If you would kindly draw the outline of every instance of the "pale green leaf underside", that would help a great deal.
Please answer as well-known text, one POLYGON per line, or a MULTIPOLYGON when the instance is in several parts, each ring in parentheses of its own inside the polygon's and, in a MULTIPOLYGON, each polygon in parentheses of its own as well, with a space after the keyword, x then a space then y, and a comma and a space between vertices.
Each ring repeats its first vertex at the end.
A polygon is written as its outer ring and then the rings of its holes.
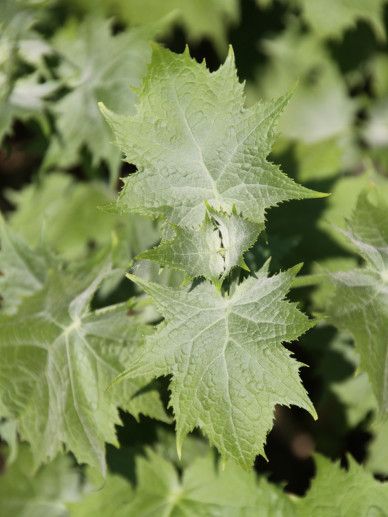
POLYGON ((74 453, 78 461, 105 470, 105 442, 116 443, 114 425, 120 423, 116 407, 120 406, 136 416, 141 413, 167 420, 158 396, 155 391, 148 391, 132 398, 147 382, 146 378, 107 390, 113 379, 127 366, 135 349, 142 346, 147 327, 128 315, 125 305, 112 306, 98 311, 90 311, 88 304, 99 284, 109 271, 105 269, 90 268, 73 275, 53 269, 49 272, 46 283, 42 289, 22 302, 16 315, 0 317, 0 415, 17 421, 20 437, 30 442, 36 465, 53 458, 64 447, 74 453))
POLYGON ((192 290, 168 288, 130 276, 139 285, 152 297, 156 306, 165 319, 155 335, 148 337, 144 348, 133 360, 123 377, 172 375, 170 403, 174 411, 176 422, 177 444, 179 451, 185 437, 194 427, 199 426, 225 458, 230 458, 246 468, 250 468, 256 455, 263 454, 267 434, 272 426, 274 408, 276 404, 296 405, 304 408, 315 416, 315 411, 301 383, 299 376, 299 364, 281 343, 295 339, 313 325, 293 304, 283 300, 298 269, 294 269, 269 278, 265 269, 259 272, 257 278, 251 277, 238 286, 232 295, 223 297, 211 284, 204 282, 192 290))
POLYGON ((152 60, 140 91, 136 114, 132 117, 116 114, 101 106, 102 111, 115 134, 117 142, 129 162, 135 164, 139 171, 128 177, 118 200, 118 208, 123 211, 135 211, 155 217, 164 215, 171 223, 188 228, 199 227, 204 219, 207 205, 230 214, 234 207, 238 214, 259 224, 263 224, 265 209, 286 200, 315 197, 321 195, 296 184, 266 159, 271 149, 277 120, 288 99, 288 95, 270 103, 260 103, 250 108, 244 108, 243 85, 238 81, 232 52, 217 72, 210 73, 204 63, 199 64, 189 56, 188 51, 179 55, 160 48, 154 48, 152 60))
POLYGON ((260 225, 244 219, 235 214, 229 215, 209 210, 202 225, 195 232, 175 225, 172 230, 174 238, 170 240, 166 239, 156 248, 149 249, 140 254, 139 258, 153 260, 164 266, 183 271, 191 277, 203 276, 217 282, 225 277, 235 265, 238 265, 242 254, 253 245, 261 229, 260 225))
POLYGON ((333 276, 336 288, 333 300, 329 305, 327 311, 332 322, 339 327, 347 330, 352 333, 361 359, 360 365, 367 373, 375 395, 382 411, 388 412, 388 203, 375 191, 361 193, 355 211, 349 223, 349 231, 343 232, 366 262, 366 267, 342 273, 338 273, 333 276))

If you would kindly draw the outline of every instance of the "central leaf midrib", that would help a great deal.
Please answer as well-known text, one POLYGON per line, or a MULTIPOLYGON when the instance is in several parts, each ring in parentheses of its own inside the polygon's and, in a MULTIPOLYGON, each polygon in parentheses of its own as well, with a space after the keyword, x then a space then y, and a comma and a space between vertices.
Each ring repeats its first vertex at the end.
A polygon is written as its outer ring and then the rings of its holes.
POLYGON ((204 160, 202 150, 195 137, 191 128, 189 124, 185 113, 180 103, 178 95, 174 84, 171 89, 172 89, 176 102, 178 110, 180 114, 185 127, 186 127, 186 131, 192 142, 194 146, 198 152, 199 162, 202 166, 202 170, 203 170, 210 181, 215 199, 216 199, 220 206, 222 206, 220 195, 218 191, 216 183, 209 170, 204 160))

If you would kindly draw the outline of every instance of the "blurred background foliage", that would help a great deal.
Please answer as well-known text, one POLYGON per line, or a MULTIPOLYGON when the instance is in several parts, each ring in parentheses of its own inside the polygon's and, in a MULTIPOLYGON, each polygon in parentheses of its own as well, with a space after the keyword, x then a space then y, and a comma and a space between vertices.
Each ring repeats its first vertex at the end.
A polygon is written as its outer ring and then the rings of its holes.
MULTIPOLYGON (((360 191, 373 184, 388 197, 388 1, 379 0, 132 0, 0 0, 0 205, 11 226, 32 246, 37 246, 42 239, 67 260, 78 260, 113 242, 116 274, 99 292, 95 304, 125 300, 135 288, 120 279, 135 255, 159 241, 159 225, 137 216, 127 217, 98 210, 113 201, 121 183, 117 179, 133 172, 134 168, 122 163, 119 151, 111 143, 113 138, 98 109, 97 100, 120 113, 133 113, 138 88, 151 55, 150 39, 180 53, 188 44, 192 55, 214 71, 224 60, 229 43, 233 46, 240 79, 246 82, 247 104, 277 97, 293 88, 294 94, 280 122, 279 133, 271 158, 300 183, 332 195, 319 201, 289 202, 268 212, 267 232, 247 254, 246 261, 254 270, 270 255, 273 271, 304 262, 303 272, 316 275, 351 268, 360 261, 335 227, 343 227, 353 210, 360 191)), ((314 472, 313 450, 344 461, 348 452, 379 478, 388 477, 388 424, 376 420, 376 406, 366 375, 357 373, 358 360, 350 337, 322 321, 291 348, 297 358, 309 366, 301 374, 320 417, 316 423, 300 410, 280 408, 266 448, 269 462, 259 459, 255 470, 297 494, 304 494, 314 472)), ((122 449, 107 448, 110 472, 134 480, 134 457, 151 445, 178 466, 173 447, 173 427, 143 418, 138 422, 124 414, 125 425, 117 430, 122 449)), ((58 484, 49 490, 52 501, 74 501, 74 472, 68 468, 69 458, 59 458, 35 479, 37 494, 44 485, 42 478, 55 476, 58 484), (66 490, 60 483, 61 476, 66 476, 66 490)), ((291 293, 310 314, 319 314, 331 293, 326 284, 300 286, 291 293)), ((28 474, 28 449, 20 448, 17 463, 4 468, 12 486, 28 474)), ((207 455, 207 448, 199 435, 188 442, 186 460, 207 455)), ((16 443, 10 421, 0 423, 0 433, 15 451, 16 443)), ((141 262, 135 266, 142 276, 157 277, 157 267, 141 262)), ((165 270, 159 280, 171 284, 180 282, 179 275, 165 270)), ((108 489, 119 490, 123 478, 113 476, 108 489)), ((27 487, 21 487, 25 500, 29 498, 27 487)), ((166 400, 166 382, 161 388, 166 400)), ((148 319, 155 315, 149 307, 148 319)))

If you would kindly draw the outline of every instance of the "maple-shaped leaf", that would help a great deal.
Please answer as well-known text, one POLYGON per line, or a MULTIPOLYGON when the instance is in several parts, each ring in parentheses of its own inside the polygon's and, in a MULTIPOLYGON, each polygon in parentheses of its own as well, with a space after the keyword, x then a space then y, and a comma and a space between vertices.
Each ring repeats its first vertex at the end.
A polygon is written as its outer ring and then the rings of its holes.
POLYGON ((260 225, 242 218, 235 214, 229 215, 209 209, 204 221, 194 233, 189 229, 175 225, 172 228, 173 238, 166 237, 158 247, 146 250, 140 254, 137 258, 153 260, 164 266, 183 271, 192 277, 203 276, 217 282, 224 279, 233 267, 238 264, 243 253, 252 246, 261 230, 260 225))
POLYGON ((233 294, 224 297, 212 284, 204 282, 192 290, 167 288, 130 275, 131 279, 143 288, 152 298, 157 308, 165 318, 155 334, 147 338, 146 344, 121 377, 154 376, 172 375, 170 403, 174 411, 176 422, 177 446, 179 451, 186 435, 196 427, 200 427, 225 458, 230 458, 246 468, 250 468, 256 455, 263 454, 267 434, 272 426, 274 408, 276 404, 301 406, 315 416, 315 411, 299 378, 299 364, 281 343, 295 339, 312 326, 312 322, 291 303, 284 298, 299 267, 268 278, 266 267, 259 271, 256 278, 250 277, 237 287, 233 294))
POLYGON ((0 493, 0 515, 5 517, 13 515, 19 517, 64 517, 68 515, 67 504, 77 500, 82 494, 81 476, 73 467, 73 462, 70 457, 58 456, 54 461, 34 472, 33 458, 30 449, 24 443, 20 448, 17 460, 11 465, 7 465, 1 474, 0 493))
POLYGON ((159 397, 156 392, 147 390, 135 397, 139 389, 146 385, 149 378, 144 378, 107 390, 112 381, 131 361, 131 356, 138 347, 142 347, 144 338, 148 328, 134 316, 129 316, 126 303, 97 310, 90 310, 89 303, 100 283, 106 276, 109 269, 97 262, 94 268, 89 262, 75 271, 68 271, 58 268, 49 269, 46 280, 42 288, 30 297, 24 299, 15 315, 0 317, 0 416, 16 420, 20 437, 30 443, 36 465, 53 458, 64 447, 73 452, 80 463, 86 463, 105 471, 105 442, 117 444, 114 426, 120 423, 117 406, 130 411, 135 417, 140 413, 166 419, 159 397))
POLYGON ((348 457, 349 467, 347 471, 341 468, 338 463, 334 463, 318 454, 315 459, 317 468, 317 475, 312 481, 311 487, 306 496, 298 500, 296 506, 296 515, 302 517, 318 516, 323 517, 331 517, 335 516, 342 517, 352 516, 357 517, 364 517, 368 515, 384 516, 388 507, 388 483, 382 483, 377 480, 352 458, 348 457))
POLYGON ((254 473, 244 471, 233 463, 228 464, 223 471, 215 465, 213 457, 209 454, 205 457, 195 459, 180 476, 174 465, 152 450, 147 450, 147 457, 138 457, 136 461, 136 471, 137 485, 134 489, 126 480, 117 476, 109 475, 105 486, 100 490, 86 496, 83 500, 68 505, 73 517, 86 517, 90 515, 103 515, 107 514, 117 517, 133 516, 144 517, 174 516, 179 517, 197 517, 242 516, 246 517, 280 515, 294 516, 292 500, 280 490, 263 479, 258 482, 254 473))
POLYGON ((127 177, 118 201, 118 209, 143 213, 152 217, 163 216, 173 223, 188 228, 198 226, 204 221, 207 205, 230 214, 234 208, 247 219, 260 224, 264 221, 264 210, 285 200, 316 197, 322 195, 298 185, 280 171, 279 167, 265 160, 271 149, 277 120, 288 100, 288 95, 272 102, 261 102, 250 108, 244 108, 243 85, 238 82, 232 51, 226 61, 216 72, 210 73, 204 64, 191 59, 188 50, 179 55, 158 47, 153 50, 152 60, 140 91, 136 115, 130 116, 114 113, 102 105, 101 109, 115 134, 117 142, 129 162, 136 165, 140 171, 127 177))
POLYGON ((388 412, 388 386, 387 382, 388 368, 387 356, 388 348, 388 203, 378 191, 372 189, 361 193, 352 217, 349 222, 349 230, 342 232, 349 240, 366 262, 365 267, 349 271, 333 274, 336 289, 327 311, 331 321, 338 327, 349 331, 354 337, 357 350, 360 356, 360 368, 367 372, 372 388, 380 407, 383 412, 388 412))
POLYGON ((84 145, 92 155, 93 164, 97 165, 101 160, 105 160, 110 168, 112 176, 115 178, 120 160, 120 153, 112 143, 109 129, 99 111, 97 101, 103 100, 109 107, 126 114, 133 110, 136 94, 129 87, 138 87, 150 56, 148 41, 156 31, 149 29, 128 31, 113 35, 110 22, 97 18, 89 17, 80 25, 73 21, 56 34, 53 45, 62 58, 58 71, 59 78, 70 91, 55 104, 54 109, 57 119, 58 137, 52 139, 45 160, 45 167, 58 166, 67 167, 78 163, 80 150, 84 145))

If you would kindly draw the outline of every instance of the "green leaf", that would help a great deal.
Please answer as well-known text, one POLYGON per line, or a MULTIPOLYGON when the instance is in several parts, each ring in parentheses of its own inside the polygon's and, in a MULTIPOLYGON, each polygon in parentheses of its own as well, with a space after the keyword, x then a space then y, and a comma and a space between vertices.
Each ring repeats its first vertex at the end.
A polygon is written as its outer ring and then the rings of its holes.
POLYGON ((362 191, 369 189, 374 187, 381 191, 384 196, 388 196, 388 181, 381 175, 377 174, 373 167, 367 170, 363 174, 357 175, 341 176, 334 185, 331 191, 331 195, 327 200, 325 209, 318 223, 318 229, 323 231, 348 251, 353 251, 354 249, 349 240, 342 232, 338 232, 338 227, 343 227, 344 223, 352 216, 358 199, 362 191))
POLYGON ((281 515, 294 516, 292 503, 288 496, 262 478, 258 483, 253 472, 246 473, 234 464, 228 464, 224 470, 219 469, 210 455, 193 461, 189 467, 185 468, 181 479, 173 464, 149 449, 146 458, 138 457, 136 462, 137 486, 133 490, 130 484, 117 476, 108 476, 106 485, 99 491, 91 494, 79 502, 68 505, 72 517, 88 517, 92 515, 111 515, 115 517, 133 516, 146 517, 174 516, 179 517, 227 517, 242 516, 247 517, 281 515))
POLYGON ((299 500, 297 515, 301 517, 317 516, 322 517, 331 517, 335 516, 342 517, 352 516, 357 517, 372 516, 385 516, 388 505, 388 484, 376 480, 350 457, 348 457, 349 467, 348 471, 341 469, 339 465, 334 463, 323 457, 317 455, 315 459, 317 468, 317 475, 312 482, 312 486, 305 497, 299 500))
POLYGON ((121 517, 129 517, 128 511, 128 507, 133 499, 133 490, 128 481, 118 475, 108 474, 103 487, 87 494, 79 501, 68 504, 67 507, 69 510, 70 517, 83 517, 98 516, 121 517))
POLYGON ((311 34, 306 34, 301 24, 294 19, 279 36, 266 40, 261 43, 262 48, 267 57, 266 63, 257 74, 255 85, 250 87, 250 95, 255 99, 259 96, 269 99, 282 95, 291 88, 295 87, 295 91, 280 121, 281 134, 292 140, 299 140, 309 145, 340 135, 349 130, 352 124, 355 108, 355 104, 349 97, 345 83, 325 46, 311 34))
POLYGON ((58 72, 60 80, 70 91, 56 103, 53 109, 57 117, 58 138, 53 138, 46 156, 44 166, 49 167, 54 165, 66 167, 78 164, 81 147, 86 147, 91 154, 93 165, 97 165, 104 159, 110 168, 113 181, 116 177, 120 160, 120 153, 111 142, 110 132, 98 109, 97 102, 102 100, 111 108, 126 114, 133 110, 136 94, 130 87, 138 87, 150 56, 148 41, 155 30, 131 30, 112 36, 111 22, 95 18, 88 18, 80 25, 75 22, 69 23, 56 34, 53 44, 62 59, 58 72))
POLYGON ((296 0, 303 8, 303 14, 307 22, 318 36, 325 38, 341 38, 344 31, 347 29, 356 27, 358 21, 364 20, 370 23, 377 36, 384 41, 385 37, 384 21, 383 16, 385 0, 369 0, 366 2, 362 0, 296 0))
POLYGON ((73 452, 80 463, 87 463, 105 472, 105 442, 117 444, 114 425, 120 423, 117 406, 129 411, 136 417, 141 413, 167 420, 157 392, 146 390, 134 396, 151 378, 144 378, 107 390, 115 377, 129 364, 136 349, 143 346, 143 340, 148 328, 134 316, 130 317, 125 304, 108 307, 94 311, 88 306, 100 283, 110 271, 98 261, 94 268, 89 262, 74 272, 52 267, 47 273, 47 279, 42 289, 22 302, 16 315, 0 317, 0 349, 2 360, 0 366, 0 416, 17 420, 20 437, 31 444, 35 466, 53 458, 64 447, 73 452))
POLYGON ((386 419, 381 421, 378 420, 374 421, 370 429, 373 433, 373 437, 369 446, 368 456, 366 466, 369 470, 377 474, 383 475, 386 477, 388 473, 388 420, 386 419))
POLYGON ((190 42, 198 43, 204 38, 213 42, 220 53, 225 54, 227 39, 226 29, 231 23, 239 21, 239 0, 165 0, 161 1, 157 0, 73 0, 77 7, 81 3, 87 11, 99 9, 106 13, 115 14, 120 21, 126 22, 130 25, 145 25, 165 20, 163 30, 165 34, 171 33, 177 24, 183 27, 190 42))
POLYGON ((232 516, 242 515, 249 517, 260 515, 267 516, 278 514, 293 515, 291 502, 282 492, 263 480, 258 484, 252 472, 247 473, 233 463, 227 465, 225 470, 218 470, 212 457, 200 458, 193 462, 191 466, 186 469, 181 480, 173 465, 149 450, 147 459, 139 458, 137 462, 138 484, 133 502, 128 508, 128 515, 135 515, 141 517, 157 517, 161 515, 171 515, 182 517, 217 517, 221 515, 232 516))
POLYGON ((7 457, 7 463, 8 465, 14 462, 17 457, 18 449, 17 425, 16 421, 10 420, 2 420, 0 423, 0 438, 8 444, 9 449, 9 453, 7 457))
POLYGON ((210 74, 205 65, 191 59, 187 50, 179 55, 158 47, 154 49, 152 60, 139 95, 137 113, 133 116, 118 115, 102 106, 102 110, 114 132, 119 146, 129 162, 137 165, 139 172, 128 176, 118 201, 118 207, 121 211, 142 213, 152 217, 163 216, 173 223, 188 228, 200 225, 204 220, 207 204, 213 208, 231 214, 234 207, 239 214, 254 222, 263 223, 265 209, 286 200, 316 197, 321 195, 296 184, 266 159, 273 141, 276 122, 287 101, 289 95, 269 103, 259 103, 251 108, 244 108, 243 86, 238 81, 232 52, 218 71, 210 74))
POLYGON ((354 337, 357 351, 360 355, 360 368, 366 371, 381 411, 388 412, 388 386, 386 381, 388 369, 387 357, 388 343, 388 204, 381 194, 373 189, 369 192, 365 191, 361 193, 352 217, 349 223, 349 231, 342 232, 366 262, 366 267, 335 274, 333 278, 336 288, 331 302, 328 307, 327 311, 331 321, 340 328, 349 331, 354 337))
POLYGON ((43 177, 42 181, 31 184, 18 191, 7 191, 7 198, 16 206, 16 210, 9 215, 9 225, 32 246, 36 246, 43 237, 44 242, 66 259, 78 259, 88 253, 91 248, 100 248, 110 244, 115 236, 114 257, 114 265, 127 266, 129 260, 145 249, 156 243, 159 237, 158 227, 152 222, 135 214, 126 217, 104 211, 103 207, 112 202, 115 194, 104 183, 96 181, 85 182, 76 182, 71 176, 60 173, 52 173, 43 177))
POLYGON ((35 117, 43 126, 46 120, 44 111, 47 107, 47 98, 57 90, 58 84, 54 81, 41 82, 38 74, 34 73, 16 80, 9 95, 2 95, 5 91, 5 79, 0 70, 0 141, 7 135, 11 133, 13 123, 15 119, 25 121, 35 117))
POLYGON ((273 421, 273 411, 276 404, 295 405, 305 408, 315 416, 315 411, 300 381, 299 374, 300 365, 281 344, 295 339, 312 326, 312 322, 291 303, 283 299, 299 267, 272 277, 268 277, 266 269, 262 269, 255 278, 251 277, 238 286, 231 296, 223 296, 210 283, 202 283, 192 290, 167 288, 135 277, 129 276, 151 296, 158 309, 165 318, 165 322, 160 325, 156 334, 147 338, 146 345, 134 359, 122 377, 153 376, 172 375, 170 404, 173 408, 176 420, 177 446, 179 452, 187 434, 198 425, 225 458, 231 458, 245 468, 250 468, 257 454, 264 454, 264 443, 273 421))
POLYGON ((347 422, 351 428, 355 427, 361 423, 371 411, 377 409, 377 404, 372 392, 369 380, 365 372, 353 376, 340 383, 333 384, 332 389, 345 408, 347 422))
POLYGON ((15 119, 24 120, 35 118, 43 125, 47 123, 45 112, 47 105, 46 99, 58 88, 58 83, 52 79, 43 81, 39 71, 41 67, 43 56, 48 55, 51 51, 49 46, 32 28, 40 18, 43 11, 38 2, 19 1, 3 0, 1 5, 0 20, 0 144, 4 137, 12 133, 12 125, 15 119), (26 63, 32 67, 32 71, 28 74, 24 69, 26 63), (24 75, 20 76, 23 70, 24 75))
POLYGON ((72 461, 67 456, 58 456, 53 462, 34 473, 32 455, 27 446, 21 446, 17 461, 8 467, 1 476, 0 491, 0 514, 4 516, 31 517, 64 517, 68 515, 66 504, 76 500, 80 494, 80 476, 72 467, 72 461))
POLYGON ((19 304, 23 298, 39 290, 43 285, 45 279, 48 262, 48 256, 42 251, 30 249, 28 245, 17 235, 10 230, 0 213, 0 284, 1 306, 2 310, 6 313, 11 314, 16 311, 19 304))
POLYGON ((211 279, 215 282, 224 279, 233 267, 238 264, 243 253, 252 246, 261 230, 260 225, 253 223, 234 214, 229 215, 209 209, 204 221, 196 232, 175 225, 172 229, 174 234, 173 240, 164 239, 157 248, 150 249, 140 254, 138 258, 153 260, 164 266, 179 270, 184 271, 191 277, 203 276, 211 279))

